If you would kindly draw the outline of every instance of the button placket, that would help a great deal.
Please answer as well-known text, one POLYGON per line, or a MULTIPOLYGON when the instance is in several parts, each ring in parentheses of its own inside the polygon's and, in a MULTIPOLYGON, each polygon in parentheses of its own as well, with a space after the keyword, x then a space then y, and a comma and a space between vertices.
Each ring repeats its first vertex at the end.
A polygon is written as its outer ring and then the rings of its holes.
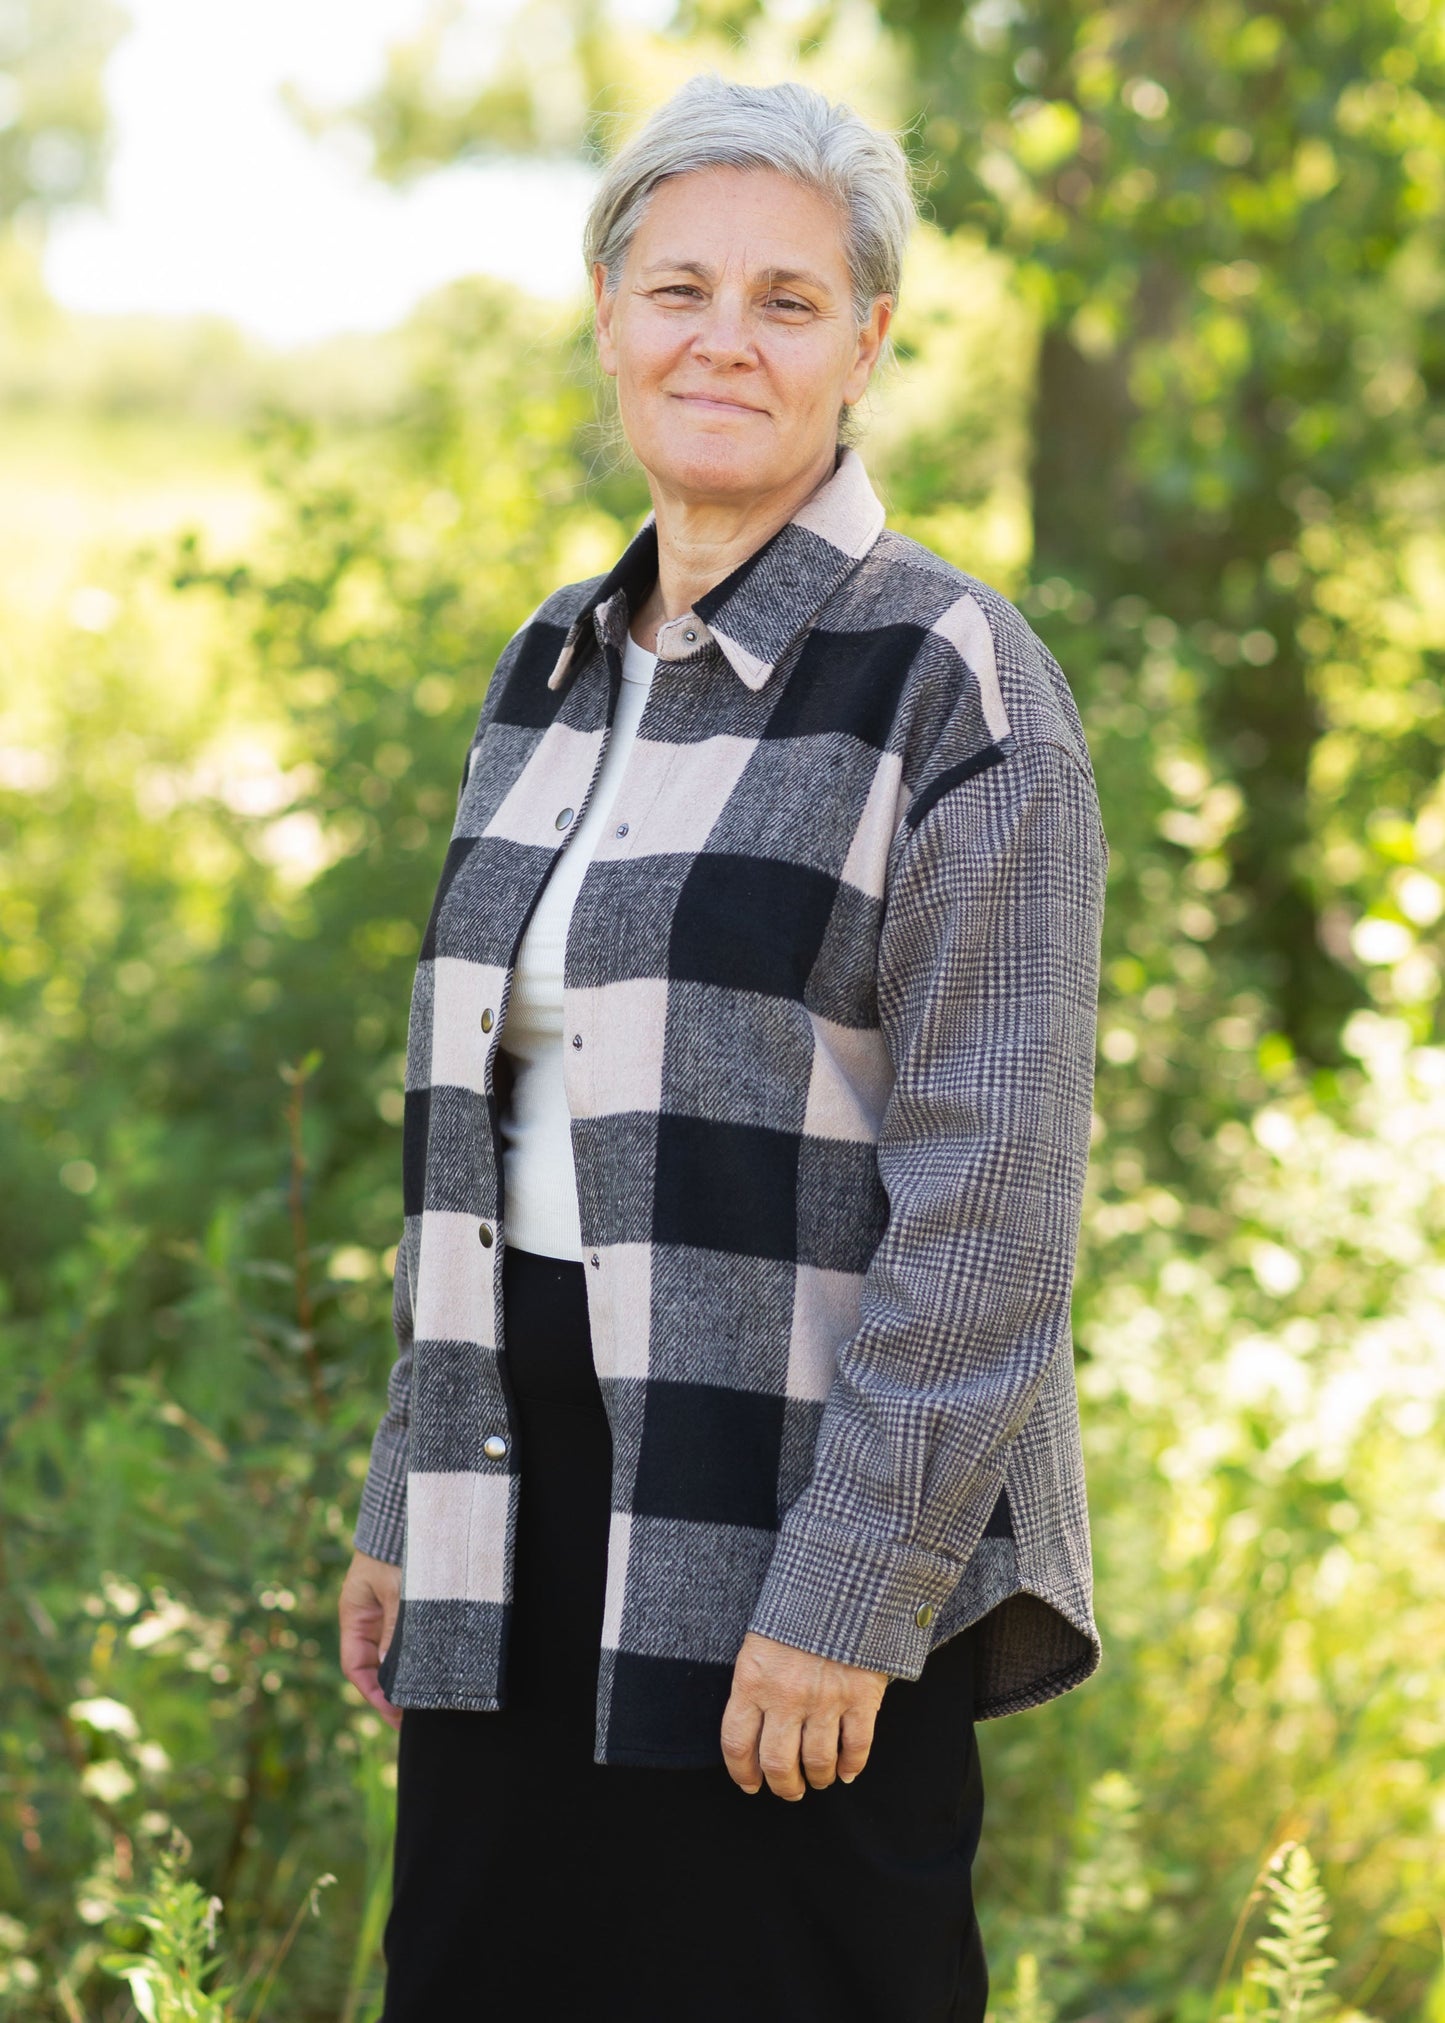
POLYGON ((596 1050, 585 1016, 579 1007, 588 1001, 568 991, 563 987, 563 1030, 569 1040, 563 1051, 563 1078, 570 1111, 574 1119, 593 1116, 593 1056, 596 1050))
MULTIPOLYGON (((604 725, 601 731, 599 745, 587 777, 576 783, 577 790, 573 799, 565 800, 555 814, 553 826, 559 837, 557 849, 561 850, 569 845, 586 811, 600 775, 610 740, 610 726, 604 725)), ((550 870, 544 876, 543 883, 550 874, 550 870)))
MULTIPOLYGON (((640 851, 648 820, 666 798, 671 783, 672 763, 640 773, 636 769, 636 751, 628 753, 626 765, 618 782, 612 806, 615 819, 610 820, 610 833, 604 837, 601 848, 611 861, 628 861, 640 851)), ((654 709, 654 697, 649 693, 637 729, 637 736, 642 737, 649 728, 648 712, 654 709)))
MULTIPOLYGON (((647 811, 638 805, 642 797, 638 788, 628 792, 627 803, 629 810, 628 818, 614 821, 605 842, 606 855, 614 861, 624 861, 631 857, 638 846, 639 815, 647 811)), ((625 774, 619 789, 619 797, 629 789, 625 774)))

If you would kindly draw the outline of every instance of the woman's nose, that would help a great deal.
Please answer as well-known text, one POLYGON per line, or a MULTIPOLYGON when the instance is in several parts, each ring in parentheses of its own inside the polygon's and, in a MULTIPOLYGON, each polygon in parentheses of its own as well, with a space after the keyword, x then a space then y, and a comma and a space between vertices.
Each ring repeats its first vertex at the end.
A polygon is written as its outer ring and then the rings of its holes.
POLYGON ((714 364, 728 363, 751 356, 754 346, 746 306, 742 301, 720 295, 714 297, 696 335, 694 347, 696 354, 714 364))

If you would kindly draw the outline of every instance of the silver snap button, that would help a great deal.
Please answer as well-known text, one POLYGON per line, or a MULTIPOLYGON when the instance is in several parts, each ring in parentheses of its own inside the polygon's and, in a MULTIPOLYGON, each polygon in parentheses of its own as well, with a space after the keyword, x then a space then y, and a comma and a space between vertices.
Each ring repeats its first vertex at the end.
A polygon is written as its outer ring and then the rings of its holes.
POLYGON ((505 1459, 508 1452, 508 1441, 500 1435, 492 1434, 485 1439, 483 1445, 483 1453, 489 1460, 498 1461, 505 1459))
POLYGON ((621 838, 626 836, 629 832, 629 823, 623 822, 616 826, 615 833, 617 837, 621 838))
POLYGON ((582 1035, 574 1033, 571 1043, 574 1049, 581 1049, 583 1043, 583 1039, 582 1035))
POLYGON ((592 1267, 596 1268, 600 1267, 600 1256, 595 1252, 590 1255, 590 1263, 592 1267))
POLYGON ((481 1222, 478 1233, 481 1245, 486 1248, 492 1247, 494 1240, 494 1235, 492 1229, 486 1222, 481 1222))
POLYGON ((570 807, 565 807, 556 816, 555 827, 560 831, 566 828, 574 818, 574 810, 570 807))
POLYGON ((483 1032, 491 1032, 494 1022, 494 1014, 492 1008, 486 1007, 480 1015, 480 1027, 483 1032))
POLYGON ((915 1622, 920 1629, 927 1629, 934 1620, 935 1611, 932 1605, 924 1602, 917 1610, 915 1614, 915 1622))
POLYGON ((684 640, 689 643, 694 643, 698 636, 695 630, 689 629, 684 632, 684 640))

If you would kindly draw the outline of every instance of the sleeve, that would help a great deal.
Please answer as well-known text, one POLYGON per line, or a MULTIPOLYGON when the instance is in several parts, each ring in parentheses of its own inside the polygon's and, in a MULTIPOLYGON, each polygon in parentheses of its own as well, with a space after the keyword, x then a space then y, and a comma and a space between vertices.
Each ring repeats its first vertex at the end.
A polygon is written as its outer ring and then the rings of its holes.
POLYGON ((405 1531, 410 1415, 413 1315, 405 1236, 398 1248, 394 1278, 393 1327, 398 1351, 388 1379, 388 1404, 373 1440, 368 1471, 364 1482, 354 1543, 357 1549, 375 1558, 401 1565, 405 1531))
POLYGON ((959 1581, 995 1506, 1011 1450, 1054 1358, 1072 1355, 1070 1303, 1090 1139, 1106 850, 1092 777, 1063 746, 1034 740, 985 765, 955 764, 916 795, 894 848, 879 948, 880 1018, 895 1073, 876 1152, 889 1206, 886 1226, 863 1280, 859 1326, 843 1345, 822 1414, 811 1483, 787 1510, 750 1628, 783 1643, 906 1678, 917 1678, 932 1642, 928 1626, 959 1581))

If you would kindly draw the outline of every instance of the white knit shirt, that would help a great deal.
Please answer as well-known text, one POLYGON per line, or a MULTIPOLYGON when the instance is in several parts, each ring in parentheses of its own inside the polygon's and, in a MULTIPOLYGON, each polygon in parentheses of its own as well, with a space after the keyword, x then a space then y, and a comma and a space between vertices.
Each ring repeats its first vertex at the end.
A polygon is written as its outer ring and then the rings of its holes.
POLYGON ((609 825, 625 819, 626 810, 613 806, 656 668, 656 657, 627 636, 621 686, 612 729, 590 802, 547 882, 520 943, 500 1046, 515 1066, 511 1103, 502 1113, 507 1241, 515 1247, 547 1256, 578 1260, 582 1253, 568 1104, 563 1074, 563 979, 566 938, 573 906, 595 847, 609 825))

